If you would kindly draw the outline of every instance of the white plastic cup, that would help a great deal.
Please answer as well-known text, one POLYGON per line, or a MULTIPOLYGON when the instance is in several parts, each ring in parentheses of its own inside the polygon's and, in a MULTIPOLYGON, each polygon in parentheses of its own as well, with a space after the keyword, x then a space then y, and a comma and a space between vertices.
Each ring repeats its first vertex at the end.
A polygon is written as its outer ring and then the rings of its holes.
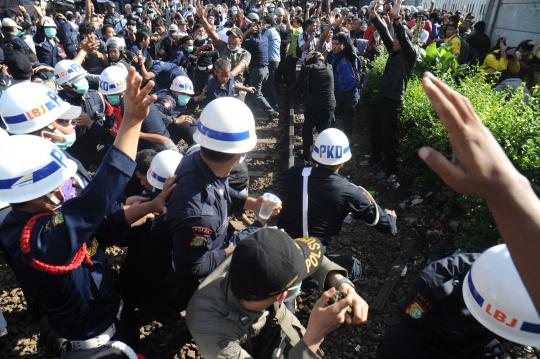
POLYGON ((272 214, 273 210, 277 205, 281 204, 281 202, 280 198, 275 195, 271 193, 264 193, 263 196, 266 200, 261 206, 259 212, 258 217, 263 220, 268 220, 272 214))

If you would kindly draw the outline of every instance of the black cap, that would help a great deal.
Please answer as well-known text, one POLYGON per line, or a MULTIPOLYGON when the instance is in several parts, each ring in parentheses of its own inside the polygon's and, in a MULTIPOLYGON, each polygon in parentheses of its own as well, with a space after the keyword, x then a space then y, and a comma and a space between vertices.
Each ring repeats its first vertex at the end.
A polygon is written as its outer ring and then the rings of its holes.
POLYGON ((240 242, 234 250, 229 271, 231 290, 238 299, 249 300, 262 300, 270 298, 292 287, 316 271, 323 258, 322 247, 318 239, 312 237, 306 238, 292 239, 286 232, 273 228, 262 228, 240 242))
POLYGON ((17 80, 26 80, 31 78, 32 74, 32 67, 33 61, 32 61, 35 57, 30 49, 16 49, 4 53, 5 57, 5 63, 9 70, 13 78, 17 80))

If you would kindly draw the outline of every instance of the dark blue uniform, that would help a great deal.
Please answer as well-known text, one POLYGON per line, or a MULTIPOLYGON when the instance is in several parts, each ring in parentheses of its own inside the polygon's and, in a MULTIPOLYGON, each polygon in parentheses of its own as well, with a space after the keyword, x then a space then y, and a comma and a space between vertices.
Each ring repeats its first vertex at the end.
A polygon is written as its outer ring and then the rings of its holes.
MULTIPOLYGON (((367 197, 358 187, 351 183, 344 177, 330 169, 323 167, 313 167, 308 180, 308 231, 310 235, 319 238, 326 247, 333 237, 339 233, 344 219, 351 211, 356 219, 361 219, 369 224, 375 222, 377 207, 380 217, 374 228, 382 232, 395 233, 396 229, 395 220, 391 219, 381 207, 371 203, 367 197)), ((287 183, 287 193, 278 225, 294 238, 303 236, 302 224, 303 166, 295 166, 288 170, 287 183)))
POLYGON ((63 21, 57 21, 57 35, 60 41, 64 47, 66 54, 69 58, 73 58, 77 55, 78 45, 78 32, 69 22, 63 21))
POLYGON ((49 40, 45 39, 42 43, 36 45, 36 54, 40 63, 54 68, 57 63, 62 60, 59 54, 59 49, 57 44, 53 40, 49 40))
POLYGON ((235 94, 235 79, 233 75, 231 75, 223 88, 217 81, 216 77, 212 76, 208 81, 206 93, 206 97, 202 105, 205 106, 212 101, 217 98, 222 97, 233 97, 235 94))
POLYGON ((187 76, 187 74, 183 71, 175 64, 170 62, 158 61, 154 61, 152 67, 147 71, 154 73, 155 75, 154 81, 156 85, 156 90, 169 89, 172 82, 176 77, 181 76, 187 76))
POLYGON ((121 195, 135 168, 136 163, 112 145, 92 182, 83 190, 79 196, 64 203, 58 213, 46 215, 37 220, 30 238, 31 254, 23 255, 21 247, 21 230, 36 213, 31 214, 14 210, 7 216, 0 227, 0 244, 5 251, 22 286, 29 289, 39 302, 41 314, 47 318, 53 328, 61 337, 71 340, 83 340, 97 336, 109 328, 115 319, 119 310, 120 298, 116 285, 116 278, 110 268, 102 246, 106 233, 108 238, 114 238, 110 231, 114 229, 120 231, 128 228, 121 206, 116 201, 121 195), (86 247, 86 256, 90 259, 83 261, 81 265, 62 275, 55 275, 29 265, 29 261, 33 259, 55 266, 69 265, 84 243, 86 247), (112 226, 107 226, 105 222, 109 222, 112 226))
POLYGON ((413 358, 422 359, 441 358, 445 359, 468 358, 489 358, 502 357, 502 350, 498 337, 476 321, 466 307, 462 295, 462 285, 466 274, 480 254, 472 253, 467 253, 447 257, 428 265, 421 273, 405 302, 386 329, 377 354, 377 359, 398 359, 413 358))
MULTIPOLYGON (((155 104, 151 106, 149 114, 145 119, 142 124, 141 128, 141 132, 149 134, 155 134, 163 136, 169 138, 171 137, 168 131, 165 123, 163 119, 163 114, 162 114, 158 105, 155 104)), ((139 150, 143 149, 152 148, 159 152, 166 149, 169 149, 175 146, 171 144, 169 145, 150 143, 152 142, 140 139, 138 148, 139 150)))
POLYGON ((200 281, 215 269, 226 257, 224 250, 231 244, 235 244, 237 239, 228 232, 228 208, 232 207, 233 213, 241 213, 247 197, 240 194, 229 186, 227 177, 217 177, 203 161, 199 151, 194 151, 185 155, 176 172, 177 178, 177 184, 169 200, 168 207, 168 220, 173 236, 173 265, 182 287, 182 291, 188 300, 200 281))

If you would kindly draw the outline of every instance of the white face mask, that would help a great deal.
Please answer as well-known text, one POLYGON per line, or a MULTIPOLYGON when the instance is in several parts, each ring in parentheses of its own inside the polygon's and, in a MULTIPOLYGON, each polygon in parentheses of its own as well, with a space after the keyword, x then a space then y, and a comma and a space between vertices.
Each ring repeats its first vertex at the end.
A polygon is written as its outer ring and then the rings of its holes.
POLYGON ((207 38, 203 35, 196 35, 195 38, 196 40, 201 41, 205 40, 207 38))
POLYGON ((237 51, 240 47, 241 46, 236 46, 228 44, 227 46, 229 50, 235 52, 233 51, 237 51))

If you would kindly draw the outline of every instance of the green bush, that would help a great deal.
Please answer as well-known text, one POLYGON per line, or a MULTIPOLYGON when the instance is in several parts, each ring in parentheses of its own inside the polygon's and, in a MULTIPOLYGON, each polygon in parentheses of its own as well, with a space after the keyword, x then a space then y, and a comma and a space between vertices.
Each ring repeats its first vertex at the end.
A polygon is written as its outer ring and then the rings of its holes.
POLYGON ((368 105, 372 99, 376 97, 378 93, 378 89, 379 81, 382 76, 388 58, 388 54, 386 50, 382 50, 382 53, 378 56, 375 59, 372 63, 372 67, 366 75, 366 79, 362 88, 362 93, 360 101, 362 105, 368 105))
MULTIPOLYGON (((540 188, 538 183, 540 176, 540 100, 529 98, 527 104, 522 90, 513 95, 502 92, 495 92, 492 85, 481 72, 469 70, 467 76, 454 80, 447 73, 443 80, 449 85, 468 98, 481 119, 494 135, 518 170, 529 178, 535 189, 540 188)), ((438 119, 437 115, 423 91, 420 81, 420 77, 415 75, 409 82, 404 101, 404 109, 401 117, 400 150, 402 177, 406 183, 410 183, 413 189, 424 192, 433 191, 440 193, 443 183, 417 158, 417 149, 428 144, 451 158, 451 149, 446 130, 438 119)), ((446 208, 452 208, 452 213, 446 213, 458 221, 460 229, 455 241, 457 247, 469 249, 479 249, 496 243, 499 235, 489 211, 481 199, 455 194, 446 201, 446 208)))

